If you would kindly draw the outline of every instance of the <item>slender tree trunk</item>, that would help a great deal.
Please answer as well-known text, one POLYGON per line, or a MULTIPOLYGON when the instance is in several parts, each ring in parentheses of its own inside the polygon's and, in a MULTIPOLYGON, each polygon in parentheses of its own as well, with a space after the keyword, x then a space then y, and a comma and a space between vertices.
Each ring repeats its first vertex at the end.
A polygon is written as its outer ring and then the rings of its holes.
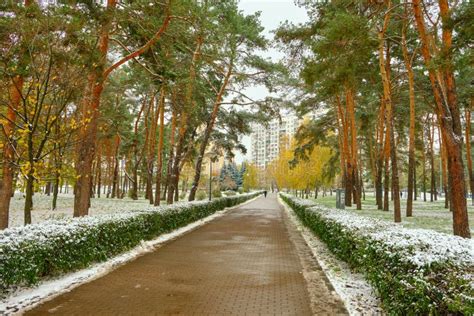
POLYGON ((436 189, 435 172, 434 153, 434 128, 433 123, 431 120, 431 124, 429 127, 429 141, 430 147, 429 151, 430 167, 430 177, 431 175, 430 184, 430 202, 433 202, 434 200, 435 193, 436 189))
POLYGON ((425 150, 426 150, 425 146, 424 135, 425 131, 423 131, 422 136, 422 162, 423 166, 422 173, 422 179, 423 197, 423 201, 425 202, 427 201, 426 194, 426 157, 425 150))
POLYGON ((341 117, 341 121, 343 130, 343 145, 344 159, 346 164, 345 169, 344 175, 345 193, 345 206, 352 207, 353 177, 352 179, 353 174, 353 170, 352 159, 349 146, 349 141, 348 120, 349 122, 347 110, 345 114, 342 109, 342 106, 339 95, 337 95, 336 98, 339 111, 341 117))
POLYGON ((119 157, 118 159, 120 143, 120 138, 117 134, 116 137, 116 144, 114 158, 114 165, 112 183, 112 193, 111 197, 114 198, 118 197, 119 186, 118 182, 119 170, 119 157))
POLYGON ((345 137, 346 133, 345 126, 345 120, 339 96, 336 97, 335 108, 338 119, 338 137, 340 156, 341 181, 340 188, 346 188, 347 179, 346 160, 347 162, 346 155, 346 148, 345 137))
POLYGON ((34 146, 32 128, 31 123, 28 127, 29 130, 27 136, 27 154, 29 166, 28 170, 26 173, 25 194, 24 217, 24 224, 26 225, 31 224, 31 212, 33 208, 33 204, 34 184, 35 179, 34 177, 36 165, 34 157, 34 146))
POLYGON ((468 175, 470 186, 472 202, 472 205, 474 205, 474 177, 472 160, 471 139, 471 109, 474 103, 474 96, 472 96, 470 101, 470 105, 466 107, 465 112, 466 125, 465 128, 466 150, 467 163, 468 175))
POLYGON ((390 193, 390 153, 390 137, 388 125, 388 115, 386 112, 386 121, 387 119, 385 132, 384 155, 384 191, 383 210, 388 212, 389 211, 390 193))
POLYGON ((180 175, 180 171, 179 171, 176 177, 177 181, 176 179, 176 184, 174 194, 174 202, 178 202, 179 200, 179 183, 180 175))
POLYGON ((24 216, 24 224, 26 225, 31 224, 32 220, 31 217, 31 213, 33 206, 34 181, 34 170, 32 166, 30 170, 27 174, 25 186, 25 195, 24 216))
POLYGON ((96 164, 97 169, 96 180, 96 185, 97 189, 96 190, 98 199, 101 195, 101 191, 102 173, 102 162, 101 149, 99 148, 97 155, 97 166, 96 164))
POLYGON ((51 194, 52 189, 52 185, 51 181, 47 181, 45 185, 45 195, 50 196, 51 194))
POLYGON ((417 178, 416 166, 415 164, 415 169, 413 173, 413 179, 414 195, 414 201, 416 201, 418 196, 417 178))
POLYGON ((132 145, 132 152, 133 158, 131 162, 132 172, 132 186, 130 196, 133 200, 137 200, 138 198, 139 183, 138 182, 138 169, 140 165, 142 155, 139 157, 138 141, 139 133, 138 129, 142 114, 147 104, 146 100, 143 100, 142 104, 136 118, 134 126, 134 137, 132 145))
POLYGON ((60 171, 58 170, 55 171, 55 176, 53 190, 52 209, 55 210, 57 209, 57 201, 59 189, 60 183, 60 171))
POLYGON ((153 94, 150 103, 152 121, 152 125, 150 130, 149 143, 147 163, 147 184, 146 186, 147 190, 147 194, 150 204, 154 204, 153 191, 153 181, 154 161, 156 140, 156 136, 157 128, 159 117, 159 106, 155 107, 155 99, 153 94))
POLYGON ((383 201, 383 183, 382 179, 383 177, 385 151, 384 150, 384 141, 385 119, 386 113, 385 104, 382 96, 380 111, 379 112, 378 132, 377 136, 378 140, 377 167, 376 186, 375 191, 376 189, 376 200, 378 209, 382 210, 384 206, 383 201))
POLYGON ((361 190, 359 181, 358 170, 358 154, 357 137, 357 133, 355 115, 355 106, 354 93, 352 87, 346 87, 346 103, 349 120, 350 124, 351 134, 351 147, 352 169, 352 182, 354 193, 354 201, 356 205, 357 210, 362 210, 361 201, 361 190))
POLYGON ((161 199, 161 180, 162 176, 163 156, 164 134, 164 128, 165 94, 166 90, 164 84, 161 89, 160 98, 160 110, 159 108, 160 116, 160 123, 159 140, 157 158, 157 171, 155 189, 155 198, 154 205, 159 207, 161 199))
POLYGON ((413 205, 414 175, 416 171, 415 164, 415 94, 415 90, 414 75, 412 67, 412 60, 415 55, 413 54, 412 58, 409 57, 405 34, 406 28, 404 24, 402 34, 402 49, 404 60, 405 66, 407 70, 409 90, 410 118, 409 136, 408 171, 408 182, 407 195, 406 216, 411 218, 413 211, 413 205))
MULTIPOLYGON (((382 79, 384 101, 387 112, 387 135, 386 140, 390 145, 390 155, 392 174, 392 196, 394 203, 394 222, 401 222, 400 198, 399 189, 399 181, 397 159, 397 149, 395 143, 393 106, 391 96, 390 73, 390 51, 389 46, 385 47, 385 32, 389 23, 390 15, 388 12, 385 16, 383 29, 379 33, 379 66, 382 79)), ((390 1, 388 4, 389 10, 391 6, 390 1)))
POLYGON ((442 183, 443 191, 445 195, 445 208, 448 209, 449 207, 449 191, 447 185, 447 162, 446 151, 443 141, 442 143, 441 130, 438 124, 438 133, 440 148, 441 169, 442 175, 442 183))
POLYGON ((176 126, 176 111, 173 110, 172 115, 171 125, 170 132, 170 148, 167 166, 167 173, 164 191, 163 195, 163 199, 168 196, 167 195, 167 191, 171 180, 172 166, 174 159, 175 136, 176 126))

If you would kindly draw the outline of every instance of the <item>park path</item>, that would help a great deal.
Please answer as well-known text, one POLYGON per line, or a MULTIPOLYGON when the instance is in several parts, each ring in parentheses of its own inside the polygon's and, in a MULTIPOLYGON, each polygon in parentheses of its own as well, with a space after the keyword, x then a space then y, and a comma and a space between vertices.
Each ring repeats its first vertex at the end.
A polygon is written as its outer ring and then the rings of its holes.
POLYGON ((78 287, 29 311, 26 315, 44 315, 48 314, 69 315, 268 315, 310 315, 316 310, 316 314, 345 314, 343 305, 330 288, 324 273, 319 273, 318 280, 311 285, 311 291, 316 291, 316 301, 310 297, 307 284, 303 276, 304 261, 299 253, 301 245, 295 245, 285 214, 274 195, 270 195, 266 198, 262 197, 228 212, 223 216, 131 262, 120 267, 103 277, 78 287))

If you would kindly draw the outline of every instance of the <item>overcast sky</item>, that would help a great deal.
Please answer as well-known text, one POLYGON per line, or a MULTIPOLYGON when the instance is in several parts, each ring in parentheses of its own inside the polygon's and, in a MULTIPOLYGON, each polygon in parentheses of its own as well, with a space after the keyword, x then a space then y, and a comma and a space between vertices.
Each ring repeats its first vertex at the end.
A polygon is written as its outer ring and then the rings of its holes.
MULTIPOLYGON (((269 39, 273 38, 272 31, 278 27, 283 22, 287 20, 295 24, 305 22, 308 18, 304 9, 300 8, 294 4, 294 0, 241 0, 239 6, 242 11, 247 14, 252 14, 259 11, 261 12, 261 22, 265 29, 264 33, 269 39)), ((265 98, 269 92, 262 86, 257 87, 250 87, 246 90, 246 94, 255 99, 265 98)), ((245 160, 250 160, 250 154, 251 150, 250 145, 250 138, 246 135, 242 141, 247 148, 248 153, 244 157, 241 153, 237 152, 235 162, 240 163, 245 160)), ((266 52, 262 52, 263 56, 271 58, 276 61, 284 57, 279 51, 270 48, 266 52)))

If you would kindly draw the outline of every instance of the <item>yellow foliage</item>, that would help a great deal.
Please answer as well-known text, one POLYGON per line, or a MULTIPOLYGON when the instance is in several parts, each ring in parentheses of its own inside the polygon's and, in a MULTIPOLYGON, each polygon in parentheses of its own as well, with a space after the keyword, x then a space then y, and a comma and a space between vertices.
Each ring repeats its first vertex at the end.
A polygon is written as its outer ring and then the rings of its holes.
POLYGON ((245 172, 243 178, 243 188, 246 192, 252 189, 256 189, 258 186, 258 167, 252 164, 247 164, 245 172))
POLYGON ((279 189, 285 188, 302 190, 304 189, 317 187, 330 185, 330 180, 323 178, 325 168, 332 155, 331 149, 327 147, 317 146, 312 151, 307 160, 299 160, 295 166, 290 166, 290 161, 294 160, 294 152, 295 146, 293 143, 289 149, 280 151, 279 157, 274 161, 273 161, 269 167, 270 176, 274 179, 279 189))

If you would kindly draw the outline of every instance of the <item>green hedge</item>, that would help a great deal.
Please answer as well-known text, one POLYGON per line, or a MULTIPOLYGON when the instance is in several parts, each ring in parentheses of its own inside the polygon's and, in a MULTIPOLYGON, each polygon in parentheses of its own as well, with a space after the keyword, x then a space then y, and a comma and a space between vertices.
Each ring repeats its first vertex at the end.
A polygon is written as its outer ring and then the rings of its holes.
POLYGON ((391 315, 474 315, 473 241, 458 237, 420 229, 407 229, 388 222, 363 217, 347 211, 323 208, 310 201, 301 199, 285 194, 280 194, 281 198, 293 209, 304 225, 318 236, 338 258, 349 263, 351 267, 363 272, 369 282, 373 285, 381 299, 385 311, 391 315))
POLYGON ((208 216, 227 207, 235 206, 259 195, 260 191, 249 194, 215 199, 211 201, 204 201, 178 204, 156 208, 150 211, 139 211, 100 216, 94 216, 57 221, 50 221, 32 225, 7 229, 0 233, 0 294, 4 294, 10 289, 20 286, 32 285, 49 276, 53 276, 87 267, 94 263, 103 261, 122 253, 136 246, 143 240, 150 240, 161 234, 171 231, 208 216))

